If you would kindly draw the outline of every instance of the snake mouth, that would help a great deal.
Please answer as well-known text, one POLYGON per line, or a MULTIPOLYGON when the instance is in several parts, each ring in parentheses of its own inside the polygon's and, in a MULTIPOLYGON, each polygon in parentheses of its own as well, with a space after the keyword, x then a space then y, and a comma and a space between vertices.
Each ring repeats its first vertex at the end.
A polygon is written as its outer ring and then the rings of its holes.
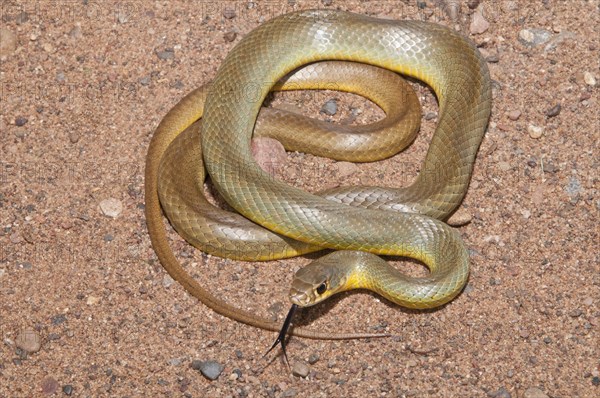
POLYGON ((299 291, 292 289, 289 296, 291 302, 296 305, 300 307, 305 307, 311 305, 311 299, 307 293, 299 291))

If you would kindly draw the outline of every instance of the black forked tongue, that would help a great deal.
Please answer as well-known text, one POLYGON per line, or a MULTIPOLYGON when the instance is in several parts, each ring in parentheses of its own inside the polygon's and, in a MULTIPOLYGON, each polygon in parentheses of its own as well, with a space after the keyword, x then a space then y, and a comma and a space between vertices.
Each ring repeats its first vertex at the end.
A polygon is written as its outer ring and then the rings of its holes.
POLYGON ((298 307, 296 304, 293 304, 290 309, 287 315, 277 338, 274 343, 271 347, 263 356, 263 358, 270 352, 278 345, 280 344, 284 355, 287 366, 289 367, 289 362, 286 351, 286 340, 285 340, 287 332, 291 324, 291 321, 295 312, 298 307))

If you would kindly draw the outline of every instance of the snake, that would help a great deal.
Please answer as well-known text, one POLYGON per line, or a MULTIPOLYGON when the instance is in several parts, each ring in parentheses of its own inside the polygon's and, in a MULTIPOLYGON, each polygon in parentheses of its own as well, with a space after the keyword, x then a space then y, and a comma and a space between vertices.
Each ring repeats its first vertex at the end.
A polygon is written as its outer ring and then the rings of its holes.
MULTIPOLYGON (((473 43, 455 31, 437 24, 421 21, 396 21, 331 10, 304 10, 276 17, 247 34, 227 55, 210 86, 195 91, 184 98, 164 117, 151 140, 146 161, 145 181, 146 219, 153 248, 166 271, 189 292, 218 313, 248 324, 269 330, 280 330, 277 324, 232 306, 212 294, 184 271, 169 246, 161 212, 161 203, 174 202, 171 212, 187 213, 189 206, 179 197, 173 197, 178 181, 177 173, 166 172, 164 193, 159 196, 159 177, 162 163, 179 161, 178 156, 162 157, 172 143, 190 135, 181 132, 203 130, 184 146, 201 148, 201 159, 188 157, 174 169, 194 168, 196 188, 201 185, 205 174, 192 164, 202 162, 217 192, 247 222, 262 226, 291 249, 269 249, 268 255, 252 254, 250 258, 256 260, 283 258, 323 248, 337 250, 316 260, 295 274, 289 297, 294 307, 314 305, 337 293, 353 289, 369 289, 402 306, 417 309, 438 307, 449 302, 458 295, 468 280, 469 270, 468 252, 459 234, 444 222, 461 203, 468 189, 478 148, 483 138, 491 111, 491 83, 486 63, 473 43), (251 153, 251 140, 263 102, 271 90, 304 65, 315 65, 321 61, 340 61, 370 65, 420 80, 432 88, 439 103, 438 123, 419 174, 410 186, 390 190, 372 186, 339 188, 315 195, 277 180, 258 166, 251 153), (380 255, 409 257, 424 263, 431 272, 425 277, 410 276, 389 265, 380 255), (247 87, 253 87, 253 97, 248 96, 247 87)), ((216 230, 233 232, 235 227, 217 227, 210 217, 198 222, 198 217, 183 215, 175 228, 212 236, 206 251, 241 258, 247 243, 230 246, 216 230)), ((312 338, 350 338, 373 336, 369 334, 335 334, 295 327, 290 334, 312 338)), ((320 154, 331 155, 332 138, 325 135, 309 140, 320 154)), ((347 152, 358 161, 370 161, 361 150, 348 147, 347 152)), ((393 154, 380 149, 375 156, 388 157, 393 154)), ((355 138, 343 146, 363 142, 362 138, 355 138)), ((384 91, 386 83, 376 81, 377 89, 384 91)), ((293 131, 293 125, 286 122, 283 129, 293 131)), ((346 90, 352 92, 356 85, 348 83, 346 90)))

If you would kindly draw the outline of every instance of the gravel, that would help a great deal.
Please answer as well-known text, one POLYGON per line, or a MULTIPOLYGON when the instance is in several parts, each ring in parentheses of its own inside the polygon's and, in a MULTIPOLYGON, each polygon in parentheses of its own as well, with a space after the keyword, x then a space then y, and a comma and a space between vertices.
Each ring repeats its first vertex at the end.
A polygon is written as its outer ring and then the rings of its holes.
POLYGON ((109 199, 102 200, 99 205, 102 212, 105 216, 112 218, 117 218, 121 213, 123 209, 123 206, 121 201, 117 199, 113 198, 107 198, 109 199))
POLYGON ((481 34, 485 32, 489 29, 490 25, 488 21, 484 17, 482 13, 482 7, 478 7, 476 11, 472 14, 472 20, 470 26, 470 34, 481 34))
POLYGON ((41 386, 42 392, 45 395, 53 395, 57 392, 59 388, 59 384, 54 378, 50 377, 47 377, 42 380, 41 386))
POLYGON ((523 29, 518 33, 519 41, 528 46, 533 47, 546 43, 551 38, 552 34, 550 31, 544 29, 532 28, 523 29))
POLYGON ((197 370, 201 372, 203 376, 210 380, 216 380, 220 375, 224 369, 224 366, 219 363, 219 362, 211 360, 206 361, 194 360, 191 365, 192 369, 197 370))
POLYGON ((303 377, 303 378, 308 376, 310 370, 309 366, 306 363, 298 361, 293 364, 292 370, 292 374, 295 376, 299 377, 303 377))
POLYGON ((157 57, 162 60, 167 60, 174 59, 175 55, 174 53, 174 49, 170 48, 167 49, 159 51, 156 52, 157 57))
POLYGON ((557 104, 545 112, 545 115, 549 117, 554 117, 560 114, 561 108, 561 103, 557 104))
POLYGON ((323 104, 323 105, 320 112, 327 115, 332 116, 336 114, 338 109, 337 100, 338 99, 331 99, 327 101, 323 104))
POLYGON ((504 387, 500 387, 498 390, 491 392, 490 391, 487 395, 492 398, 512 398, 512 396, 509 391, 505 388, 504 387))
MULTIPOLYGON (((280 12, 310 6, 298 0, 293 8, 285 1, 246 8, 246 3, 218 2, 199 7, 198 2, 128 2, 107 0, 70 2, 59 12, 55 2, 7 2, 0 27, 14 33, 17 49, 2 57, 0 137, 0 268, 6 270, 0 281, 2 339, 16 340, 22 329, 33 328, 41 339, 40 352, 27 354, 15 344, 2 344, 0 397, 42 397, 41 382, 47 376, 61 383, 53 397, 68 396, 60 389, 71 384, 73 396, 204 396, 280 398, 284 393, 297 396, 476 397, 505 388, 515 398, 522 398, 525 390, 534 386, 550 397, 589 397, 598 390, 600 300, 593 248, 597 240, 597 137, 592 133, 598 117, 598 11, 595 2, 581 1, 576 8, 559 1, 483 1, 483 16, 491 25, 485 33, 470 36, 471 10, 461 1, 459 19, 452 23, 436 1, 387 2, 335 1, 329 7, 388 18, 426 20, 459 29, 490 55, 499 54, 498 63, 487 63, 495 85, 491 123, 476 157, 471 184, 462 206, 474 216, 472 222, 457 230, 470 254, 471 269, 468 288, 449 304, 433 311, 404 310, 375 295, 357 291, 298 312, 297 327, 338 332, 368 332, 385 319, 393 338, 330 341, 290 338, 287 354, 310 365, 308 378, 292 376, 281 360, 260 359, 276 335, 226 319, 193 298, 177 283, 163 288, 164 272, 150 246, 143 213, 144 161, 151 135, 165 113, 191 89, 210 82, 230 49, 260 22, 280 12), (213 382, 188 366, 192 359, 214 359, 226 368, 213 382), (518 40, 519 29, 545 28, 552 36, 544 45, 528 46, 518 40), (121 200, 123 210, 117 218, 107 218, 98 206, 106 197, 121 200), (408 353, 402 345, 426 346, 441 341, 440 350, 424 355, 408 353), (155 51, 173 48, 174 59, 160 60, 155 51), (555 118, 544 114, 559 102, 563 108, 555 118), (169 358, 191 358, 176 368, 168 365, 169 358), (56 314, 66 314, 67 322, 54 326, 51 321, 56 314), (230 20, 223 16, 224 7, 234 7, 237 16, 230 20), (541 128, 539 139, 529 137, 529 124, 541 128), (231 369, 241 369, 244 376, 230 382, 231 369), (29 119, 23 127, 14 124, 18 115, 29 119), (118 9, 133 3, 141 5, 129 12, 118 9), (230 44, 223 37, 229 30, 236 33, 230 44), (307 359, 315 352, 321 358, 311 365, 307 359), (549 158, 555 166, 553 173, 545 172, 549 158), (500 161, 511 166, 505 173, 497 167, 500 161), (406 367, 409 358, 418 361, 417 367, 406 367), (491 277, 501 280, 501 285, 488 285, 491 277), (522 113, 513 121, 508 114, 517 110, 522 113), (583 312, 575 318, 568 314, 577 308, 583 312), (115 236, 110 245, 103 241, 105 235, 115 236), (74 144, 69 132, 80 132, 74 144), (137 79, 150 77, 145 86, 137 79), (56 81, 62 71, 66 80, 56 81)), ((271 303, 284 302, 278 325, 288 306, 288 290, 294 272, 321 254, 261 263, 246 263, 204 255, 193 249, 164 221, 175 255, 199 284, 230 304, 268 318, 271 303)), ((312 193, 334 184, 354 185, 362 182, 395 187, 409 186, 419 172, 437 122, 438 102, 428 85, 409 79, 422 104, 423 125, 413 144, 397 156, 378 162, 360 164, 351 177, 339 179, 335 161, 292 152, 276 177, 312 193)), ((272 106, 285 100, 310 117, 343 119, 353 107, 362 111, 356 123, 372 123, 384 116, 376 106, 354 95, 324 91, 276 93, 272 106), (324 102, 337 97, 336 116, 319 115, 324 102)), ((401 258, 393 261, 399 270, 423 267, 401 258)))
POLYGON ((22 116, 18 116, 15 120, 15 125, 19 127, 21 127, 28 123, 28 119, 27 118, 22 116))
POLYGON ((38 333, 34 329, 28 328, 21 331, 15 340, 16 347, 21 349, 26 352, 30 353, 34 353, 38 352, 41 348, 41 339, 38 333))
POLYGON ((529 126, 528 124, 527 130, 531 138, 536 139, 540 138, 543 134, 544 133, 544 129, 542 127, 530 124, 529 126))
POLYGON ((317 353, 312 353, 308 358, 308 363, 312 365, 318 362, 320 358, 320 355, 317 353))
POLYGON ((549 398, 547 394, 545 393, 540 389, 535 387, 531 387, 524 391, 523 398, 549 398))

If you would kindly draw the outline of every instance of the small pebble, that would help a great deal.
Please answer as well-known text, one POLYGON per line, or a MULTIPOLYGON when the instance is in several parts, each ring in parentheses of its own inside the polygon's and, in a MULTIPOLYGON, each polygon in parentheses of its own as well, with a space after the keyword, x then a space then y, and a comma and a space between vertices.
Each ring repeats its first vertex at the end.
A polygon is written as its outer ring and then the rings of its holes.
POLYGON ((594 300, 590 297, 586 298, 583 302, 584 305, 589 306, 593 305, 594 300))
POLYGON ((578 195, 581 191, 582 187, 581 184, 578 179, 574 176, 570 176, 569 181, 565 189, 565 190, 569 196, 574 197, 578 195))
POLYGON ((492 398, 510 398, 512 397, 509 391, 507 390, 503 387, 502 387, 497 390, 493 392, 488 393, 488 396, 492 398))
POLYGON ((77 131, 73 130, 68 133, 69 139, 69 141, 73 144, 77 143, 78 142, 80 138, 80 133, 77 131))
POLYGON ((23 11, 19 13, 18 13, 15 18, 15 22, 19 25, 21 25, 29 21, 29 13, 23 11))
POLYGON ((544 163, 544 172, 547 173, 555 173, 559 170, 557 166, 551 161, 548 161, 544 163))
POLYGON ((335 115, 337 112, 337 99, 334 98, 329 100, 324 103, 320 111, 322 113, 331 116, 335 115))
POLYGON ((485 57, 486 62, 491 63, 498 63, 499 61, 499 56, 496 52, 485 57))
POLYGON ((348 177, 352 175, 358 170, 358 166, 355 164, 350 162, 340 161, 341 162, 337 162, 336 166, 338 170, 338 176, 342 178, 344 178, 348 177))
POLYGON ((543 134, 544 130, 543 128, 532 124, 529 124, 527 128, 529 135, 531 138, 536 139, 540 138, 543 134))
POLYGON ((539 45, 545 43, 550 39, 552 34, 548 30, 533 28, 524 29, 519 32, 519 41, 526 45, 531 47, 539 45))
POLYGON ((223 12, 223 16, 227 19, 231 19, 235 18, 236 14, 234 9, 228 8, 226 8, 223 12))
POLYGON ((15 119, 15 125, 19 127, 24 126, 28 121, 28 119, 24 117, 20 116, 15 119))
POLYGON ((447 1, 445 5, 444 10, 452 22, 456 22, 458 19, 460 12, 460 6, 459 2, 455 1, 447 1))
POLYGON ((203 376, 210 380, 215 380, 219 377, 222 372, 224 368, 221 364, 215 361, 211 360, 206 361, 194 360, 192 363, 192 368, 201 372, 203 376))
POLYGON ((166 49, 162 51, 157 51, 156 54, 159 59, 164 60, 173 59, 174 57, 174 50, 170 48, 171 49, 166 49))
POLYGON ((123 209, 122 202, 117 199, 113 198, 109 198, 104 200, 100 202, 100 208, 103 214, 108 217, 114 218, 118 217, 121 213, 123 209))
POLYGON ((526 390, 523 395, 523 398, 549 398, 548 395, 538 388, 534 387, 531 387, 526 390))
POLYGON ((501 284, 501 280, 498 278, 496 278, 492 277, 491 279, 490 277, 489 284, 492 286, 496 286, 501 284))
POLYGON ((502 162, 498 162, 498 168, 502 171, 509 171, 511 167, 509 163, 504 161, 500 161, 502 162))
POLYGON ((88 296, 87 301, 86 299, 86 304, 89 305, 93 305, 97 304, 100 300, 100 298, 93 296, 88 296))
POLYGON ((586 71, 585 73, 584 71, 584 80, 587 85, 591 86, 595 86, 596 84, 596 80, 594 76, 590 72, 586 71))
POLYGON ((232 42, 236 39, 237 35, 237 33, 233 31, 228 31, 230 32, 226 32, 223 37, 226 42, 232 42))
POLYGON ((583 102, 590 99, 592 94, 587 91, 583 91, 585 92, 582 92, 579 98, 580 102, 583 102))
POLYGON ((174 366, 179 366, 183 362, 183 358, 173 358, 168 361, 169 365, 174 366))
POLYGON ((425 120, 432 120, 436 118, 437 116, 437 114, 433 112, 429 112, 424 116, 425 120))
POLYGON ((583 313, 584 312, 580 309, 575 309, 569 312, 569 316, 576 318, 580 317, 583 313))
POLYGON ((166 274, 165 273, 162 283, 163 287, 168 288, 172 285, 173 285, 174 281, 172 277, 170 275, 166 274))
POLYGON ((252 139, 251 146, 252 153, 259 166, 266 172, 272 175, 276 174, 280 170, 284 167, 287 161, 287 155, 285 149, 281 143, 275 139, 267 137, 259 137, 252 139))
POLYGON ((46 395, 51 395, 55 394, 59 387, 59 384, 54 378, 50 377, 45 377, 47 378, 43 379, 41 385, 42 389, 42 393, 46 395))
POLYGON ((71 396, 74 390, 72 386, 70 385, 64 385, 62 389, 63 393, 68 396, 71 396))
POLYGON ((50 43, 46 42, 42 44, 42 48, 45 52, 52 53, 55 51, 54 46, 50 43))
POLYGON ((318 353, 314 353, 310 355, 308 359, 308 363, 312 365, 316 363, 320 359, 320 355, 318 353))
POLYGON ((60 314, 53 317, 52 317, 51 321, 53 325, 59 325, 67 321, 67 317, 63 314, 60 314))
POLYGON ((508 118, 513 121, 515 121, 519 119, 521 115, 521 111, 519 110, 513 110, 508 113, 508 118))
POLYGON ((301 377, 307 377, 309 373, 309 366, 303 362, 299 361, 295 362, 292 368, 292 373, 294 376, 301 377))
POLYGON ((120 24, 124 24, 128 22, 130 18, 130 14, 128 7, 118 7, 119 9, 116 14, 117 18, 117 20, 120 24))
POLYGON ((545 115, 549 117, 554 117, 558 115, 560 113, 561 109, 561 103, 557 104, 553 107, 550 109, 546 111, 545 115))
POLYGON ((447 221, 448 224, 456 227, 468 224, 472 219, 472 215, 467 211, 463 208, 459 208, 456 212, 453 213, 447 221))
POLYGON ((17 337, 15 341, 16 347, 26 352, 30 353, 34 353, 38 352, 41 348, 41 339, 38 333, 34 329, 28 328, 22 331, 17 337))
POLYGON ((484 17, 480 6, 472 15, 472 20, 470 26, 470 34, 482 34, 488 30, 490 25, 488 21, 484 17))
POLYGON ((78 39, 82 37, 83 36, 82 34, 81 25, 78 23, 70 30, 69 35, 70 37, 74 39, 78 39))
POLYGON ((596 376, 595 375, 592 379, 592 385, 596 387, 600 386, 600 377, 596 376))
POLYGON ((297 391, 293 388, 291 388, 284 391, 283 392, 281 396, 283 398, 292 398, 296 396, 297 395, 297 391))
POLYGON ((468 8, 471 9, 476 9, 478 7, 482 0, 468 0, 467 3, 468 8))
POLYGON ((47 337, 48 340, 51 341, 55 341, 60 339, 60 335, 56 333, 49 333, 47 337))
POLYGON ((10 29, 0 28, 0 57, 9 55, 16 50, 17 46, 17 39, 15 35, 10 29))

